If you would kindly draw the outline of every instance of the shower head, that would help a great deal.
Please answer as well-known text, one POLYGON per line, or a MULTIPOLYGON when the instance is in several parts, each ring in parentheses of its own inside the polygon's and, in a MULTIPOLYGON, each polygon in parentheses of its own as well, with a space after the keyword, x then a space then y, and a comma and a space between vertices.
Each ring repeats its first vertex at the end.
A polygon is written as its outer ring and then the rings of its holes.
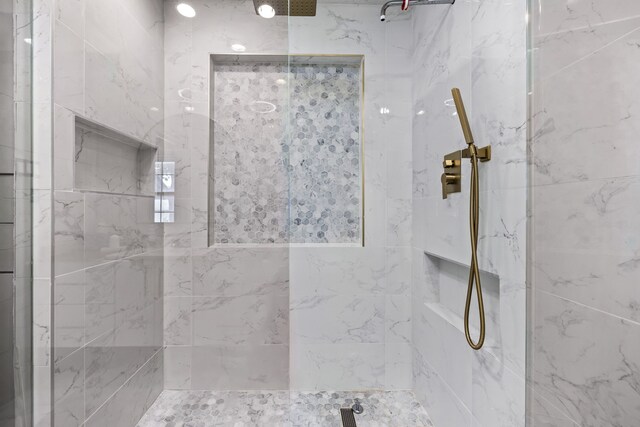
POLYGON ((253 0, 254 6, 257 14, 259 14, 258 10, 260 6, 267 5, 273 8, 276 16, 308 16, 306 17, 316 16, 317 0, 253 0))
MULTIPOLYGON (((456 0, 409 0, 409 6, 431 5, 444 4, 454 4, 456 0)), ((386 13, 389 8, 393 6, 402 6, 404 0, 390 0, 385 3, 382 7, 380 17, 380 21, 385 22, 386 20, 386 13)))

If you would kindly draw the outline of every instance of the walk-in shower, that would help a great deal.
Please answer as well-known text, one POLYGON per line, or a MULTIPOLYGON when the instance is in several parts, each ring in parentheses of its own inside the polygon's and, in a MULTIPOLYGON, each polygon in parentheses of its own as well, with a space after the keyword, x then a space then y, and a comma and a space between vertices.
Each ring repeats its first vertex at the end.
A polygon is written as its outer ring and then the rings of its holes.
POLYGON ((632 0, 527 1, 213 0, 0 0, 0 305, 0 425, 14 427, 146 427, 158 425, 512 427, 637 425, 640 417, 637 287, 640 219, 637 133, 640 50, 640 6, 632 0))

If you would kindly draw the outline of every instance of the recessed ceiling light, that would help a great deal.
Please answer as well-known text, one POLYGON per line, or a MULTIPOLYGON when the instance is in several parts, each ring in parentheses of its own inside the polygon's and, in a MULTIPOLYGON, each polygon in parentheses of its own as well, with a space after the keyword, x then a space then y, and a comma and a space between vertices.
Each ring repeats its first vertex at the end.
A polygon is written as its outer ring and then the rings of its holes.
POLYGON ((232 46, 231 44, 231 49, 236 52, 244 52, 246 51, 246 47, 244 45, 240 44, 233 44, 232 46))
POLYGON ((24 42, 28 44, 32 44, 32 39, 30 38, 26 38, 25 37, 24 42))
POLYGON ((258 7, 258 12, 261 17, 269 19, 274 17, 275 15, 275 10, 271 5, 267 4, 264 4, 258 7))
POLYGON ((279 85, 286 85, 287 83, 286 79, 280 78, 276 80, 276 83, 279 85))
POLYGON ((195 111, 195 108, 192 106, 185 106, 184 109, 186 112, 191 112, 195 111))
POLYGON ((192 18, 196 16, 196 12, 194 8, 188 4, 184 3, 181 3, 176 6, 177 11, 182 15, 189 18, 192 18))

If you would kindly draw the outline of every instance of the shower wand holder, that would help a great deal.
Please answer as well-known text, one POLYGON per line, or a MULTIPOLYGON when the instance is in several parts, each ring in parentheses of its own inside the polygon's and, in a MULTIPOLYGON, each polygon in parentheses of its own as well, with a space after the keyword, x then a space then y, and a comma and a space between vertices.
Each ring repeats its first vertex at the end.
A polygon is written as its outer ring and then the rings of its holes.
MULTIPOLYGON (((441 177, 442 191, 442 195, 443 199, 447 199, 448 195, 461 192, 462 168, 462 158, 471 158, 471 149, 475 149, 475 145, 462 150, 455 151, 444 156, 443 164, 444 172, 441 177)), ((477 149, 477 158, 482 162, 486 162, 491 160, 491 145, 477 149)))

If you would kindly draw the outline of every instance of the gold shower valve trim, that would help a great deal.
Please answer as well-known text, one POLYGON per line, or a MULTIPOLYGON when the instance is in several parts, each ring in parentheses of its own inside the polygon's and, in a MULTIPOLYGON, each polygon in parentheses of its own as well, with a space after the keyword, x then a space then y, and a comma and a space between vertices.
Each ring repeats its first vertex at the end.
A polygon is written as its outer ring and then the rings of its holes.
POLYGON ((470 150, 475 149, 477 159, 481 162, 486 162, 491 160, 491 145, 480 148, 475 148, 475 146, 461 150, 455 151, 444 156, 443 164, 444 172, 441 177, 442 189, 442 195, 443 199, 447 199, 450 194, 461 192, 461 181, 462 179, 461 166, 463 158, 472 158, 472 154, 470 150))

